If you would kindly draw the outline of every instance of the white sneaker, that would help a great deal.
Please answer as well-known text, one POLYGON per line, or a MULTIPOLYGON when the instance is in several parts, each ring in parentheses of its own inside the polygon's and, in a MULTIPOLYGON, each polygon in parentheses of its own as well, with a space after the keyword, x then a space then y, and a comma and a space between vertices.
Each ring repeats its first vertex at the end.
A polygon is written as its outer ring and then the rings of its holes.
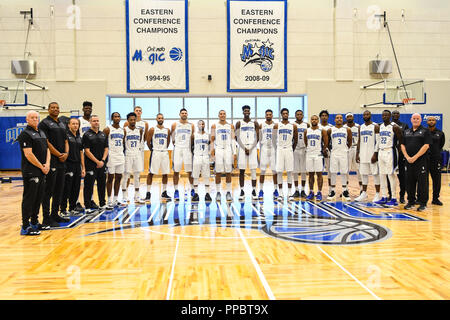
POLYGON ((140 203, 141 204, 145 203, 145 201, 141 199, 139 198, 141 197, 135 197, 134 202, 136 203, 140 203))
POLYGON ((354 199, 357 202, 364 202, 366 201, 368 197, 366 192, 363 191, 358 197, 354 199))
POLYGON ((279 193, 278 200, 281 201, 284 199, 284 195, 282 190, 280 190, 279 193))
POLYGON ((380 194, 378 193, 376 193, 372 201, 372 202, 376 202, 381 200, 380 194))

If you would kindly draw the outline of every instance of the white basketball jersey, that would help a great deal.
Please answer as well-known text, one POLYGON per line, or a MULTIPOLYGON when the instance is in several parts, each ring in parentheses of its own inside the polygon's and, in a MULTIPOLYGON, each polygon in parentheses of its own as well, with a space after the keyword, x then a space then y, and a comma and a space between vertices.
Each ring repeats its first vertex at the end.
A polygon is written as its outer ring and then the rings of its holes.
POLYGON ((141 144, 142 142, 141 148, 142 150, 140 151, 144 151, 145 143, 144 139, 145 131, 145 124, 146 122, 142 120, 138 121, 136 121, 135 127, 142 129, 143 134, 142 135, 141 144))
POLYGON ((322 130, 318 128, 319 129, 315 129, 309 128, 306 131, 307 141, 306 152, 307 156, 316 156, 321 155, 322 147, 322 130))
POLYGON ((232 144, 231 135, 231 124, 227 123, 223 125, 219 123, 216 123, 215 138, 215 142, 214 140, 215 147, 224 148, 231 148, 231 142, 232 144))
POLYGON ((338 127, 333 127, 332 126, 331 131, 332 152, 336 154, 336 153, 343 154, 347 154, 348 150, 347 141, 347 129, 346 127, 336 128, 338 127))
POLYGON ((202 134, 198 133, 194 133, 194 156, 208 156, 209 154, 209 136, 206 132, 202 134))
POLYGON ((373 123, 366 125, 365 123, 360 126, 360 163, 371 163, 371 159, 375 151, 376 138, 375 135, 375 124, 373 123))
POLYGON ((298 142, 296 148, 297 149, 305 148, 304 137, 304 135, 307 129, 308 129, 308 124, 305 122, 300 123, 302 124, 295 123, 297 126, 298 138, 298 142))
POLYGON ((82 116, 80 118, 79 116, 80 124, 80 129, 79 127, 80 132, 80 136, 83 137, 84 133, 90 129, 91 127, 91 125, 89 121, 84 119, 82 116))
POLYGON ((125 153, 127 156, 131 156, 139 154, 141 150, 141 138, 140 129, 136 127, 135 128, 134 130, 129 127, 125 127, 126 136, 125 139, 125 153))
POLYGON ((244 146, 248 147, 252 146, 255 142, 256 141, 256 137, 255 122, 253 121, 249 121, 248 123, 244 121, 240 121, 240 139, 244 146))
POLYGON ((359 124, 354 123, 356 124, 355 125, 351 127, 347 126, 347 124, 343 126, 346 128, 350 128, 352 133, 352 148, 355 147, 355 148, 357 147, 358 137, 359 124))
POLYGON ((167 150, 167 144, 169 132, 168 128, 163 128, 161 129, 156 126, 155 128, 154 126, 154 131, 152 139, 152 146, 153 150, 167 150))
POLYGON ((318 125, 319 129, 327 131, 329 131, 327 130, 331 128, 334 127, 333 125, 328 123, 326 126, 323 126, 323 125, 319 123, 318 125))
POLYGON ((190 146, 192 131, 192 126, 193 125, 188 122, 183 124, 184 123, 177 122, 175 128, 174 134, 174 138, 175 146, 178 148, 189 148, 190 146))
POLYGON ((278 141, 277 146, 281 148, 292 148, 294 132, 294 127, 292 123, 284 124, 281 121, 278 125, 278 141))
POLYGON ((124 140, 124 129, 120 127, 116 128, 111 125, 108 127, 110 131, 108 138, 109 157, 114 159, 118 158, 122 158, 124 153, 123 138, 124 140))
POLYGON ((391 123, 386 126, 383 122, 380 126, 380 141, 379 148, 382 149, 388 149, 393 147, 394 145, 394 136, 395 134, 393 130, 394 125, 396 125, 395 123, 391 123))
POLYGON ((262 147, 267 148, 272 148, 273 146, 273 139, 272 141, 273 133, 273 128, 275 124, 276 123, 268 124, 265 122, 263 122, 261 128, 261 137, 260 144, 262 149, 262 147))

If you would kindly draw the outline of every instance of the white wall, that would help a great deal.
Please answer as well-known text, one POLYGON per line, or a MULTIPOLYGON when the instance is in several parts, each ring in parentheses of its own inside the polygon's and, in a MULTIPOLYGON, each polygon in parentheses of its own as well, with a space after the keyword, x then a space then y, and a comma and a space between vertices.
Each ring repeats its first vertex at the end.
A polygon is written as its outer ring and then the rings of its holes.
MULTIPOLYGON (((404 78, 421 78, 426 80, 428 102, 425 107, 417 107, 417 111, 442 112, 446 110, 450 96, 450 5, 448 0, 317 0, 288 0, 288 94, 308 94, 310 115, 325 107, 331 111, 346 110, 361 113, 361 104, 371 102, 367 93, 362 93, 359 87, 372 81, 368 71, 368 62, 378 55, 393 62, 393 73, 388 77, 399 78, 386 29, 373 30, 368 27, 368 7, 375 5, 386 11, 401 70, 404 78), (403 8, 406 16, 403 22, 400 14, 403 8)), ((10 72, 10 60, 23 57, 26 29, 26 22, 18 11, 34 8, 35 24, 29 35, 29 44, 27 50, 38 64, 38 74, 33 80, 50 88, 44 97, 36 97, 38 104, 43 100, 54 100, 62 102, 63 108, 79 108, 83 100, 93 100, 95 113, 105 116, 105 94, 126 94, 125 21, 125 0, 73 0, 79 11, 80 29, 69 28, 71 0, 3 0, 0 4, 0 79, 16 79, 10 72), (51 15, 50 6, 54 6, 54 16, 51 15)), ((189 0, 190 94, 226 94, 226 0, 189 0), (210 83, 206 78, 209 73, 214 77, 210 83)), ((445 125, 445 131, 450 137, 450 126, 445 125)))

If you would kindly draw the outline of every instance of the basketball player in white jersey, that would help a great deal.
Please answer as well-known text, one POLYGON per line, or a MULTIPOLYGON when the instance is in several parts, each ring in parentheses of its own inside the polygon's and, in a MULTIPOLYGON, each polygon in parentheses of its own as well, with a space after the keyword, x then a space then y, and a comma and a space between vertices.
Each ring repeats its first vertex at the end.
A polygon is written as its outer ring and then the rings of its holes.
POLYGON ((219 117, 219 122, 211 126, 211 155, 214 159, 216 176, 215 174, 216 192, 216 201, 221 201, 221 195, 220 191, 221 183, 221 177, 222 173, 226 173, 226 201, 232 201, 231 188, 232 188, 231 179, 231 175, 234 161, 236 161, 236 150, 234 126, 226 121, 226 113, 224 110, 220 110, 218 115, 219 117))
MULTIPOLYGON (((142 108, 139 106, 135 106, 133 110, 136 115, 136 127, 143 130, 143 134, 141 144, 140 142, 141 156, 141 165, 143 171, 144 165, 144 158, 145 150, 144 152, 148 130, 148 124, 146 121, 142 120, 142 108)), ((127 180, 127 185, 127 189, 130 183, 130 175, 127 180)), ((129 124, 127 120, 124 124, 124 128, 128 126, 129 124)), ((139 174, 139 179, 140 177, 140 172, 139 174)), ((134 180, 135 179, 136 182, 136 180, 133 175, 134 180)), ((144 199, 147 200, 151 200, 149 199, 144 199)))
POLYGON ((306 131, 303 136, 306 149, 306 155, 305 159, 306 163, 306 170, 309 175, 309 187, 310 191, 306 199, 309 200, 314 200, 314 198, 318 201, 322 201, 322 196, 323 178, 322 174, 323 170, 323 156, 326 151, 326 147, 328 144, 328 135, 326 130, 318 128, 319 118, 316 114, 311 117, 311 126, 306 131), (317 174, 318 190, 317 195, 314 195, 314 174, 317 174))
POLYGON ((265 177, 266 168, 270 169, 273 177, 274 191, 273 195, 275 199, 279 196, 277 188, 276 158, 276 150, 275 145, 273 141, 273 129, 275 124, 273 121, 273 111, 268 108, 265 112, 265 122, 262 123, 259 130, 260 134, 260 190, 258 195, 259 199, 263 199, 264 195, 263 188, 265 177))
MULTIPOLYGON (((327 178, 328 182, 329 190, 331 189, 331 177, 329 167, 330 169, 330 153, 331 141, 328 141, 328 146, 327 144, 324 156, 324 171, 327 172, 327 178)), ((329 115, 328 111, 326 110, 322 110, 319 114, 320 121, 319 125, 319 129, 324 130, 325 130, 327 133, 329 129, 333 127, 333 125, 328 123, 329 115)))
POLYGON ((356 153, 359 136, 359 124, 354 122, 354 115, 351 113, 346 113, 346 123, 344 127, 350 128, 352 133, 352 145, 348 152, 348 156, 349 172, 347 175, 347 185, 349 185, 350 176, 350 172, 356 172, 359 183, 360 193, 362 192, 362 183, 360 174, 359 169, 359 165, 356 161, 356 153))
POLYGON ((106 186, 107 190, 108 202, 108 207, 124 206, 123 202, 118 202, 117 198, 120 190, 120 185, 124 169, 125 162, 124 151, 125 134, 124 129, 120 127, 121 116, 118 112, 114 112, 111 116, 112 124, 106 127, 103 131, 107 137, 108 141, 109 151, 107 165, 107 182, 106 186), (112 195, 113 184, 114 182, 114 191, 112 195))
POLYGON ((371 112, 367 109, 363 114, 364 123, 359 127, 359 137, 357 145, 356 161, 359 163, 360 173, 362 180, 362 184, 363 192, 354 200, 358 202, 363 202, 367 201, 367 187, 369 178, 369 174, 373 176, 376 192, 375 196, 372 202, 376 202, 380 200, 380 181, 378 165, 375 153, 378 151, 379 133, 379 125, 371 121, 371 112))
POLYGON ((91 128, 90 119, 92 112, 92 103, 88 101, 84 101, 82 110, 83 112, 83 116, 79 117, 80 123, 80 129, 79 127, 80 133, 81 138, 87 130, 88 131, 91 128))
POLYGON ((274 141, 276 144, 276 169, 278 176, 278 183, 279 195, 278 200, 283 200, 284 196, 283 191, 283 180, 282 175, 285 170, 287 172, 288 194, 292 186, 292 177, 294 161, 294 151, 298 142, 297 125, 289 122, 289 111, 286 107, 281 110, 282 121, 274 125, 274 141))
MULTIPOLYGON (((198 129, 192 137, 191 144, 193 147, 193 169, 192 174, 194 182, 194 190, 197 190, 198 188, 200 172, 204 181, 206 193, 205 196, 205 201, 209 203, 212 199, 209 193, 210 177, 210 152, 209 148, 210 142, 209 134, 205 130, 205 122, 202 120, 198 120, 198 129)), ((192 198, 192 202, 199 202, 199 196, 197 192, 195 192, 192 198)))
POLYGON ((258 167, 257 150, 257 145, 259 137, 259 126, 257 121, 251 121, 250 116, 250 106, 246 105, 242 107, 244 117, 242 121, 238 121, 235 126, 236 134, 236 140, 239 146, 238 151, 239 184, 241 189, 240 193, 239 200, 243 200, 245 196, 244 190, 245 178, 245 171, 248 165, 251 172, 252 188, 252 197, 253 201, 258 199, 255 188, 256 188, 256 168, 258 167))
POLYGON ((122 184, 123 198, 126 202, 128 200, 127 191, 127 181, 130 175, 133 174, 134 182, 135 193, 134 200, 137 203, 145 203, 140 197, 140 174, 143 170, 143 164, 141 160, 141 145, 142 137, 144 133, 142 129, 136 127, 136 115, 133 111, 127 115, 128 126, 124 128, 125 134, 125 177, 122 184))
POLYGON ((298 143, 294 152, 294 185, 296 189, 298 188, 292 196, 293 198, 297 199, 301 197, 306 198, 305 188, 306 186, 306 146, 304 140, 304 136, 307 129, 310 125, 303 121, 304 114, 302 110, 297 110, 295 113, 296 120, 295 123, 297 127, 298 139, 298 143), (298 179, 301 173, 301 185, 299 185, 298 179))
POLYGON ((327 130, 329 142, 331 143, 330 167, 331 181, 331 190, 327 198, 328 201, 332 201, 336 199, 335 189, 337 174, 340 173, 342 182, 342 198, 347 201, 351 200, 347 187, 348 161, 348 151, 352 144, 352 134, 350 129, 343 126, 343 114, 337 114, 335 118, 335 126, 327 130))
POLYGON ((152 182, 152 178, 154 174, 158 174, 161 169, 162 175, 162 190, 161 197, 166 200, 172 199, 168 196, 167 191, 168 174, 170 173, 170 162, 168 150, 168 147, 170 143, 170 129, 164 127, 164 114, 158 113, 156 118, 157 126, 150 128, 147 140, 148 147, 151 152, 149 167, 149 173, 147 177, 147 198, 150 199, 150 193, 152 182))
POLYGON ((175 191, 174 192, 174 200, 179 201, 179 193, 178 188, 179 176, 183 163, 185 172, 188 173, 191 192, 191 197, 195 192, 192 186, 193 182, 192 175, 192 157, 191 142, 195 129, 194 124, 188 122, 188 113, 186 109, 182 108, 179 113, 180 117, 179 122, 173 123, 171 128, 173 145, 174 145, 173 154, 173 182, 175 191))
POLYGON ((395 172, 397 165, 398 150, 397 149, 397 139, 401 144, 402 136, 401 128, 395 123, 391 121, 391 112, 385 109, 382 113, 382 117, 383 123, 380 125, 379 138, 380 139, 378 144, 379 148, 377 155, 380 177, 380 181, 382 197, 379 201, 375 202, 378 204, 384 204, 388 206, 398 206, 398 203, 395 197, 396 193, 396 181, 395 172), (387 178, 389 180, 392 192, 392 199, 388 202, 387 178))

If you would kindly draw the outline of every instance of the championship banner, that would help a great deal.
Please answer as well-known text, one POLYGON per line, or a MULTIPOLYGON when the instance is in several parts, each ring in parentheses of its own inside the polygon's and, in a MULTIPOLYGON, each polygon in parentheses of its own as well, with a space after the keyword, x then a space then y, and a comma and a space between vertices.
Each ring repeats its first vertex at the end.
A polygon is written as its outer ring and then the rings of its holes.
POLYGON ((127 92, 131 93, 150 92, 189 92, 188 71, 188 13, 188 0, 126 0, 126 22, 127 66, 127 92))
POLYGON ((287 92, 287 55, 286 51, 287 37, 287 0, 227 0, 227 38, 228 42, 227 51, 227 92, 287 92))

